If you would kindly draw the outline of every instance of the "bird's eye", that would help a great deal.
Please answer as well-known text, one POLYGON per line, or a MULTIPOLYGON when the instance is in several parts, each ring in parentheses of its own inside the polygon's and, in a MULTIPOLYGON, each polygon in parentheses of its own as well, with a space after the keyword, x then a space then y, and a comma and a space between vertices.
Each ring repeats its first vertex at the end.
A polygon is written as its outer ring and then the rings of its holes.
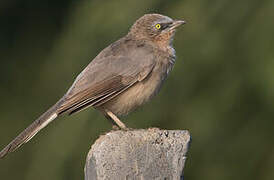
POLYGON ((159 30, 161 27, 161 25, 160 24, 156 24, 155 27, 155 28, 159 30))

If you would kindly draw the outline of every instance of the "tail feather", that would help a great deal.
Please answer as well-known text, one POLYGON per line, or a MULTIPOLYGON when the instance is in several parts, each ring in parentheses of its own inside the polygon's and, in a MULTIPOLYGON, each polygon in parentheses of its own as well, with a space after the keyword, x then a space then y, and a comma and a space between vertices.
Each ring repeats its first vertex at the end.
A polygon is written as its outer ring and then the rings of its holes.
POLYGON ((9 153, 14 151, 19 148, 22 144, 26 143, 33 137, 42 129, 46 126, 52 121, 59 116, 57 110, 59 106, 59 103, 57 103, 53 106, 30 125, 22 132, 12 141, 0 152, 0 158, 2 158, 8 154, 9 153))

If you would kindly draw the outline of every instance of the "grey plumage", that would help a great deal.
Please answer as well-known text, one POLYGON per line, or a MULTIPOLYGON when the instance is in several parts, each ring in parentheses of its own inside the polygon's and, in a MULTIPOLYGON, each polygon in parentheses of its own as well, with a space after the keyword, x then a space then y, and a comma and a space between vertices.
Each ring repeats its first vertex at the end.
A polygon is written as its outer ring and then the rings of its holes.
POLYGON ((182 21, 175 21, 168 17, 157 14, 150 14, 142 17, 136 21, 127 35, 109 46, 99 53, 97 57, 82 71, 66 94, 52 107, 35 121, 0 152, 0 158, 13 151, 32 138, 35 134, 61 114, 67 113, 72 114, 80 111, 87 107, 92 106, 102 112, 105 116, 114 120, 121 128, 125 127, 114 115, 119 116, 126 115, 149 100, 158 92, 169 71, 170 71, 175 61, 175 52, 172 46, 172 42, 176 27, 184 22, 182 21), (155 29, 155 23, 161 24, 163 28, 155 29))

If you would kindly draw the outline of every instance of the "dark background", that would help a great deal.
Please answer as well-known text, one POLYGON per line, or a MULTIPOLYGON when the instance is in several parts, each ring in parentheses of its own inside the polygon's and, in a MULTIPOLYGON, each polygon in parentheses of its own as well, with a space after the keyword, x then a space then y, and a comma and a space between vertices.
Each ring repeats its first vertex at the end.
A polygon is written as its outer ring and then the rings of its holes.
MULTIPOLYGON (((124 35, 135 20, 146 13, 154 12, 164 14, 174 18, 184 18, 188 24, 178 30, 174 43, 177 54, 176 64, 159 95, 153 101, 126 118, 126 125, 135 128, 159 127, 166 129, 189 129, 193 139, 185 170, 185 180, 229 180, 233 179, 264 180, 274 180, 274 110, 274 35, 274 0, 171 0, 137 0, 133 1, 123 0, 108 1, 66 0, 0 0, 0 7, 0 124, 0 148, 2 148, 63 95, 70 86, 77 75, 103 48, 124 35)), ((0 161, 0 179, 51 180, 66 180, 83 179, 85 158, 91 145, 100 134, 110 130, 111 126, 100 113, 90 108, 76 115, 61 117, 39 133, 32 141, 0 161)))

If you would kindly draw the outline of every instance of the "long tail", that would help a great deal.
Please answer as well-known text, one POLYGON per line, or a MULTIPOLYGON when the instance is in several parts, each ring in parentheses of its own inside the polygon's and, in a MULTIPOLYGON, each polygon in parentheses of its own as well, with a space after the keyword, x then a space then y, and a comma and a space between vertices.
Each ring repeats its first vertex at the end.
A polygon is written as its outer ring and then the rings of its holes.
POLYGON ((57 110, 59 106, 60 102, 61 101, 59 101, 47 111, 43 114, 29 126, 22 132, 12 141, 0 152, 0 158, 2 158, 9 153, 14 151, 19 148, 22 144, 26 143, 33 137, 42 129, 46 126, 52 121, 59 116, 57 110))

